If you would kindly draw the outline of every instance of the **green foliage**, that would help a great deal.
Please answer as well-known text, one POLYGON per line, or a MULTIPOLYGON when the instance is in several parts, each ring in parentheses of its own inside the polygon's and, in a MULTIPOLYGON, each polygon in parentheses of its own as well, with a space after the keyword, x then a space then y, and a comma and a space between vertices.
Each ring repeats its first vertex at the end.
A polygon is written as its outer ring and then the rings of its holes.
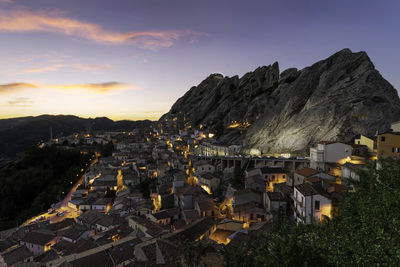
POLYGON ((61 193, 67 191, 71 184, 76 182, 80 177, 81 169, 85 169, 90 160, 90 154, 82 154, 77 150, 66 150, 55 146, 47 147, 41 149, 35 146, 25 153, 24 157, 20 160, 7 164, 0 169, 0 229, 5 229, 20 224, 27 219, 49 208, 51 204, 56 202, 61 193))
POLYGON ((227 266, 375 266, 379 265, 392 266, 400 266, 400 162, 396 160, 388 160, 382 163, 382 168, 377 170, 372 163, 368 170, 360 173, 360 181, 356 185, 356 192, 344 194, 339 204, 338 216, 321 224, 308 226, 302 225, 289 227, 285 226, 271 234, 254 236, 249 240, 237 245, 230 246, 223 251, 227 266))

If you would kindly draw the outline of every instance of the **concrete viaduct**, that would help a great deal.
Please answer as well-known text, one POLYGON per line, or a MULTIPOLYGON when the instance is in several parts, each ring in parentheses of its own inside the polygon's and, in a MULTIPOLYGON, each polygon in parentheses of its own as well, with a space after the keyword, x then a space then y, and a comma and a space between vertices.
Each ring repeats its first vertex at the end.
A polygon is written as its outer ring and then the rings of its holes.
POLYGON ((245 166, 246 168, 261 167, 265 166, 272 167, 280 167, 290 173, 294 173, 298 169, 305 167, 309 167, 309 159, 285 158, 263 157, 241 156, 207 156, 195 155, 191 157, 198 161, 203 160, 210 161, 214 165, 220 170, 225 170, 225 168, 231 168, 237 166, 239 163, 242 168, 245 166))

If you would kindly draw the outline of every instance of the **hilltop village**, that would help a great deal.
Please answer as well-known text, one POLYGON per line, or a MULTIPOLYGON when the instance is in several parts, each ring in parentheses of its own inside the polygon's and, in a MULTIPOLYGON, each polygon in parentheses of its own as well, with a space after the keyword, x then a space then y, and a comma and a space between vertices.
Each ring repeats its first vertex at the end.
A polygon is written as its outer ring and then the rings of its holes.
MULTIPOLYGON (((322 140, 314 147, 309 147, 309 155, 298 156, 288 153, 263 155, 256 149, 245 155, 240 144, 225 144, 217 141, 217 133, 203 125, 194 130, 184 115, 165 118, 148 128, 140 128, 124 132, 84 132, 57 138, 38 146, 42 147, 57 144, 64 149, 82 146, 82 153, 87 153, 94 144, 108 144, 111 148, 107 156, 94 150, 92 163, 87 167, 78 183, 74 185, 64 199, 50 207, 47 211, 27 221, 18 227, 0 232, 0 266, 86 266, 90 265, 105 266, 168 266, 178 263, 188 264, 188 252, 196 243, 203 242, 208 246, 201 260, 202 264, 218 266, 223 264, 218 252, 222 248, 238 242, 251 233, 272 231, 272 225, 288 220, 294 224, 315 224, 333 217, 337 212, 342 193, 356 190, 352 182, 359 180, 359 170, 365 169, 368 162, 387 157, 400 157, 400 122, 392 123, 392 130, 372 136, 361 135, 350 143, 343 143, 332 140, 322 140)), ((233 131, 243 131, 250 123, 233 121, 229 128, 233 131)))

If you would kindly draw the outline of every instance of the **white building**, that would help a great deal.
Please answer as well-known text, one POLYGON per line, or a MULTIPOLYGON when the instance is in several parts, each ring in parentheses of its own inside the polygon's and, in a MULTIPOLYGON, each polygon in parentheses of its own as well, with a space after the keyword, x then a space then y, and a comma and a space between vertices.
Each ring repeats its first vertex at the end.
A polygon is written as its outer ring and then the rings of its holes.
POLYGON ((296 185, 294 188, 294 193, 293 197, 294 201, 294 217, 296 222, 299 223, 310 224, 316 222, 320 222, 324 216, 331 217, 331 213, 332 201, 325 196, 320 194, 311 184, 305 183, 304 184, 296 185))
POLYGON ((320 170, 326 170, 326 163, 336 163, 341 160, 351 156, 352 150, 351 146, 343 143, 337 142, 323 141, 318 143, 317 147, 310 148, 310 168, 320 170))

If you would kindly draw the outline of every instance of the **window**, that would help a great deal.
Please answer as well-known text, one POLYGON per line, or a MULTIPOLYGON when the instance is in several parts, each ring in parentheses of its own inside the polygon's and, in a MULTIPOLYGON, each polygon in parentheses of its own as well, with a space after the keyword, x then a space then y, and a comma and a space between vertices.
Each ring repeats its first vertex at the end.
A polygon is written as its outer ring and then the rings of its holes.
POLYGON ((396 152, 396 148, 393 147, 392 149, 392 153, 396 152))
POLYGON ((284 176, 283 174, 283 178, 286 178, 285 174, 284 176))
POLYGON ((210 170, 211 170, 211 167, 207 168, 210 170))
POLYGON ((381 136, 381 142, 385 142, 385 136, 381 136))
POLYGON ((319 210, 320 208, 320 201, 315 201, 315 210, 319 210))

